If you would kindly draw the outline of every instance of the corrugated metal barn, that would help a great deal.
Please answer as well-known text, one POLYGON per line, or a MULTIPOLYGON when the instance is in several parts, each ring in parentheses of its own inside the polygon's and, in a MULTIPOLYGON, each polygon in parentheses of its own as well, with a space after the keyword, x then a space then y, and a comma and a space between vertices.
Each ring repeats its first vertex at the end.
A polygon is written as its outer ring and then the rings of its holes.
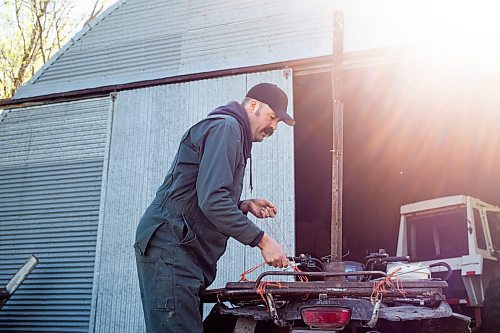
MULTIPOLYGON (((31 253, 38 256, 40 263, 0 313, 0 332, 136 332, 145 331, 132 246, 137 223, 171 163, 182 133, 214 108, 231 100, 241 100, 249 88, 258 82, 273 82, 285 90, 290 98, 289 108, 298 122, 295 128, 281 126, 275 135, 253 149, 253 193, 247 190, 242 197, 267 197, 279 207, 279 230, 269 221, 256 221, 264 230, 276 236, 290 254, 304 251, 318 256, 329 253, 330 194, 332 117, 331 113, 333 33, 333 12, 340 9, 345 14, 344 63, 346 110, 345 223, 347 246, 354 254, 381 247, 395 247, 398 210, 400 203, 448 194, 469 193, 498 204, 498 156, 485 162, 481 173, 492 178, 487 185, 463 181, 477 172, 469 165, 459 168, 454 156, 440 153, 448 145, 479 158, 476 147, 485 143, 481 136, 465 143, 448 140, 453 131, 466 132, 479 125, 496 122, 495 114, 469 122, 470 105, 486 110, 500 105, 493 85, 479 102, 472 97, 466 103, 443 108, 438 90, 423 103, 419 89, 427 83, 407 72, 399 52, 393 50, 402 40, 390 33, 389 24, 378 19, 388 6, 385 1, 217 0, 190 1, 180 0, 120 0, 74 37, 5 105, 0 120, 0 285, 4 285, 31 253), (441 136, 433 148, 442 159, 416 153, 421 132, 407 132, 392 146, 386 142, 412 122, 427 126, 448 126, 450 118, 462 121, 441 136), (407 191, 415 179, 422 186, 435 183, 436 174, 443 181, 427 191, 407 191), (437 111, 428 105, 438 105, 445 118, 427 124, 423 119, 437 111), (374 221, 390 220, 387 233, 373 240, 380 227, 374 221), (423 162, 433 169, 424 176, 418 171, 423 162), (380 140, 367 144, 364 140, 372 135, 380 140), (395 96, 380 104, 380 95, 395 96), (397 156, 396 162, 384 155, 397 156)), ((214 288, 239 279, 239 274, 261 262, 260 252, 232 241, 220 265, 214 288)), ((498 138, 489 137, 485 150, 494 150, 498 138)), ((460 86, 453 91, 463 97, 460 86)), ((435 73, 432 65, 426 72, 435 73)))

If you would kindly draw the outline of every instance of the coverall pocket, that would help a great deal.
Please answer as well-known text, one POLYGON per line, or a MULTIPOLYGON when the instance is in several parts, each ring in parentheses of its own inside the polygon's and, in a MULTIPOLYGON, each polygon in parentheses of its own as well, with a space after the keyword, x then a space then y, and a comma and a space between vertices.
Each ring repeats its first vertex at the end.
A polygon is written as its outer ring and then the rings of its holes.
POLYGON ((151 228, 151 231, 146 233, 146 236, 141 239, 134 244, 135 251, 137 259, 143 262, 155 262, 162 255, 163 249, 162 245, 163 241, 161 234, 166 227, 167 223, 162 223, 155 228, 151 228))
POLYGON ((162 253, 161 249, 157 247, 152 247, 148 245, 146 248, 146 252, 142 254, 136 243, 134 246, 137 259, 140 261, 147 263, 150 262, 148 263, 154 262, 159 259, 162 253))
POLYGON ((184 245, 188 244, 192 242, 196 239, 196 235, 183 216, 172 221, 172 225, 173 231, 178 237, 179 239, 179 245, 184 245))
POLYGON ((169 265, 165 265, 163 268, 162 276, 157 277, 156 282, 156 309, 162 311, 172 311, 175 309, 175 305, 174 290, 172 274, 172 267, 169 265))

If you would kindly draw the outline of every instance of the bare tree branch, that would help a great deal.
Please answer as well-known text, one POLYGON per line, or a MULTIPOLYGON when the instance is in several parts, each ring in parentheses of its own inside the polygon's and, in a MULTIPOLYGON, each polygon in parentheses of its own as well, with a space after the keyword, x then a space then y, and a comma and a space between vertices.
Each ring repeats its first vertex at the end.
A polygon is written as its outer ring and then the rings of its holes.
MULTIPOLYGON (((73 3, 80 0, 3 0, 7 12, 0 17, 0 29, 3 40, 0 40, 0 98, 8 98, 12 96, 18 87, 24 83, 46 62, 56 53, 70 36, 75 33, 78 22, 72 13, 73 3)), ((96 1, 91 7, 94 14, 101 10, 100 1, 96 1)))
POLYGON ((92 11, 87 19, 84 24, 86 24, 88 23, 97 17, 103 10, 107 2, 107 0, 95 0, 92 11))

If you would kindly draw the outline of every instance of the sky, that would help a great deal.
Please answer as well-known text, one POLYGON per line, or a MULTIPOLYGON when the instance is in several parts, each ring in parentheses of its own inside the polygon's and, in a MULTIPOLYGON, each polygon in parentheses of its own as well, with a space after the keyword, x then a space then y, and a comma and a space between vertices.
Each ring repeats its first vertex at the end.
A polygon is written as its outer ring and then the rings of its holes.
MULTIPOLYGON (((75 18, 82 17, 88 17, 90 14, 94 5, 95 1, 96 0, 88 0, 84 1, 74 0, 74 12, 75 18)), ((112 5, 118 1, 116 0, 100 0, 100 2, 103 6, 103 11, 110 7, 112 5)), ((82 25, 78 27, 81 29, 82 25)))
MULTIPOLYGON (((0 80, 6 79, 8 91, 12 82, 9 75, 4 76, 8 71, 3 72, 4 68, 18 68, 8 66, 20 66, 20 54, 22 47, 20 31, 27 35, 31 30, 28 17, 29 10, 23 10, 20 22, 22 31, 17 27, 15 13, 14 0, 0 0, 0 47, 3 53, 8 54, 7 58, 2 58, 1 66, 2 74, 0 80)), ((97 1, 99 5, 97 8, 101 8, 100 15, 108 8, 120 0, 52 0, 57 4, 65 3, 71 6, 66 15, 67 22, 69 23, 63 31, 64 38, 61 45, 63 45, 72 37, 79 33, 89 18, 97 1)), ((36 71, 42 63, 42 59, 38 59, 34 65, 36 71)), ((51 30, 49 40, 55 39, 54 30, 51 30)), ((0 96, 3 96, 4 83, 1 80, 0 87, 2 92, 0 96)), ((51 53, 52 56, 57 50, 51 53)), ((28 3, 27 1, 22 3, 28 3)))
MULTIPOLYGON (((91 13, 96 0, 70 0, 73 4, 73 9, 71 12, 70 18, 76 20, 82 20, 82 18, 87 18, 91 13)), ((8 14, 5 4, 7 0, 0 0, 0 21, 8 14)), ((103 7, 103 11, 108 8, 119 0, 99 0, 103 7)), ((82 21, 80 25, 79 24, 73 34, 75 34, 82 29, 84 21, 82 21)), ((3 29, 0 29, 0 38, 4 37, 3 36, 3 29)))

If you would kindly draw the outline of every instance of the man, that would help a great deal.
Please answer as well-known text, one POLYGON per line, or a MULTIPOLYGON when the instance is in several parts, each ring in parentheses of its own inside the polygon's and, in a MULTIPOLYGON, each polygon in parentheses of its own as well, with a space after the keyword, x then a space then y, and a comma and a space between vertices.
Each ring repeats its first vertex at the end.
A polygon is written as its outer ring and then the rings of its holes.
POLYGON ((288 101, 286 94, 275 85, 263 82, 250 89, 242 103, 232 102, 216 109, 205 119, 192 126, 183 136, 173 163, 154 199, 143 215, 137 228, 135 248, 141 295, 148 332, 202 332, 199 293, 213 282, 216 272, 216 262, 224 252, 228 238, 232 237, 246 245, 258 246, 265 261, 275 267, 287 267, 288 260, 281 246, 246 217, 248 212, 259 218, 274 217, 278 210, 270 201, 263 199, 240 200, 246 163, 250 157, 252 142, 261 142, 275 131, 280 120, 293 127, 295 122, 286 112, 288 101))

